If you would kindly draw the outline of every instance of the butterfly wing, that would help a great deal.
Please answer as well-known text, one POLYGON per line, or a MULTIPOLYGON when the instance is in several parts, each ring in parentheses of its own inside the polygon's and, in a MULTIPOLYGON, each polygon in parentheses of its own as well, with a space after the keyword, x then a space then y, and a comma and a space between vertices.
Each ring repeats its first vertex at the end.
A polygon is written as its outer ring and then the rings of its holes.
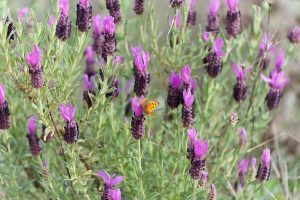
POLYGON ((147 109, 147 114, 152 115, 154 110, 159 106, 159 102, 155 101, 149 101, 148 106, 147 104, 147 108, 146 111, 147 109))

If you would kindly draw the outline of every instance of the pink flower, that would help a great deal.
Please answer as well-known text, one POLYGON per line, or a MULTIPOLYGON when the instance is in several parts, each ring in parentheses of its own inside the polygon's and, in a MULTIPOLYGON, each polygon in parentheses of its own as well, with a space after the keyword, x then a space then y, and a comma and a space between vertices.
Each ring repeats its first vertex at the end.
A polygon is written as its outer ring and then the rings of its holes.
POLYGON ((70 8, 69 0, 59 0, 59 7, 61 11, 62 15, 67 16, 69 16, 69 12, 70 8))
POLYGON ((169 80, 172 87, 172 88, 177 89, 179 89, 181 85, 181 78, 180 73, 176 74, 177 73, 173 72, 170 74, 169 80))
POLYGON ((207 153, 208 149, 208 140, 202 141, 202 139, 199 139, 199 141, 198 139, 194 145, 194 152, 195 156, 202 160, 204 159, 207 153))
POLYGON ((183 83, 190 84, 191 69, 190 69, 189 65, 186 64, 182 69, 182 80, 185 82, 183 83))
POLYGON ((222 57, 226 54, 223 52, 224 43, 222 39, 223 38, 217 37, 213 45, 213 49, 216 54, 221 57, 222 57))
POLYGON ((93 62, 94 60, 94 54, 92 46, 88 46, 85 52, 85 55, 87 62, 93 62))
POLYGON ((203 41, 207 43, 208 42, 210 37, 210 33, 208 32, 203 32, 202 35, 202 39, 205 40, 203 41))
POLYGON ((266 82, 270 84, 269 85, 273 88, 279 89, 281 90, 286 86, 289 81, 289 80, 285 75, 283 71, 277 72, 278 71, 274 71, 271 78, 268 77, 263 74, 261 74, 261 78, 266 82))
POLYGON ((217 13, 220 7, 220 0, 211 0, 210 9, 210 15, 215 17, 216 15, 217 17, 217 13))
POLYGON ((28 126, 28 130, 29 134, 33 135, 36 134, 36 123, 37 125, 36 121, 36 117, 35 116, 31 116, 29 120, 28 126))
POLYGON ((249 165, 249 159, 242 159, 244 160, 240 160, 238 164, 239 172, 240 174, 245 175, 247 173, 249 165))
POLYGON ((191 107, 193 105, 194 101, 194 96, 192 95, 190 90, 184 90, 183 93, 184 105, 187 107, 191 107))
POLYGON ((141 47, 137 46, 139 47, 132 47, 131 50, 133 55, 134 63, 138 70, 144 73, 146 72, 150 61, 150 53, 148 52, 144 52, 141 47))
POLYGON ((22 22, 28 13, 29 12, 29 8, 27 7, 25 7, 19 10, 18 11, 18 15, 21 22, 22 22))
POLYGON ((94 32, 100 34, 102 32, 103 26, 103 21, 101 16, 100 15, 96 15, 93 19, 93 22, 94 32))
POLYGON ((100 172, 99 170, 97 174, 101 179, 102 177, 102 179, 107 186, 114 186, 120 183, 124 180, 124 177, 122 176, 116 176, 114 173, 111 177, 105 170, 100 170, 100 172))
POLYGON ((268 167, 270 163, 271 160, 270 149, 266 148, 268 149, 264 149, 263 152, 262 157, 261 155, 262 164, 264 167, 268 167))
POLYGON ((90 5, 89 0, 79 0, 79 4, 84 7, 88 7, 90 5))
POLYGON ((142 104, 143 97, 137 98, 138 97, 133 97, 131 101, 131 105, 134 112, 137 117, 141 116, 143 114, 143 110, 142 106, 141 102, 142 104))
POLYGON ((74 120, 75 112, 76 108, 72 106, 71 101, 68 105, 68 106, 67 108, 64 104, 60 104, 60 106, 59 107, 61 112, 61 116, 63 117, 66 122, 70 122, 74 120))
POLYGON ((188 130, 188 135, 191 143, 194 144, 197 140, 197 132, 195 128, 194 127, 188 130))
POLYGON ((182 16, 180 10, 178 9, 176 13, 176 16, 175 17, 173 16, 172 15, 170 20, 171 26, 173 26, 175 22, 175 26, 178 28, 180 28, 182 25, 182 16))
POLYGON ((114 190, 112 189, 111 188, 108 192, 109 197, 110 195, 111 200, 121 200, 121 190, 118 188, 114 190))
POLYGON ((104 22, 104 32, 106 33, 111 33, 109 34, 114 33, 115 33, 116 25, 115 27, 114 18, 111 16, 105 16, 104 19, 103 24, 104 22))
POLYGON ((226 0, 227 2, 228 7, 231 12, 233 12, 237 11, 238 0, 226 0))
POLYGON ((235 73, 238 80, 243 80, 245 79, 245 75, 252 69, 252 66, 250 66, 244 70, 244 68, 240 65, 238 65, 234 63, 233 62, 232 67, 235 73))
POLYGON ((94 88, 94 86, 92 80, 89 80, 89 78, 87 74, 83 74, 85 75, 83 76, 86 89, 89 90, 93 90, 94 88))
POLYGON ((5 90, 3 85, 1 83, 0 86, 0 104, 4 104, 5 102, 5 90))
POLYGON ((30 68, 37 69, 41 67, 41 55, 40 50, 38 46, 39 45, 34 45, 34 51, 33 49, 32 53, 28 53, 26 57, 27 63, 32 67, 30 68))
POLYGON ((284 51, 281 50, 277 55, 275 63, 275 67, 274 70, 276 70, 278 72, 282 71, 282 67, 285 61, 285 56, 284 51))
POLYGON ((51 28, 56 22, 56 20, 54 16, 52 15, 51 14, 48 20, 48 24, 51 28))

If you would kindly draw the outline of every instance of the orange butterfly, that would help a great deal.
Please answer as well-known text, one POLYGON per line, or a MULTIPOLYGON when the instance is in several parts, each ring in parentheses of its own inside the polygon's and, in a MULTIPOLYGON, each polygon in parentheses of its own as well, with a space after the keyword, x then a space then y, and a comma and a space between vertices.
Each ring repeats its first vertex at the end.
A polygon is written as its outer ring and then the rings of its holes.
POLYGON ((143 112, 148 115, 151 116, 153 115, 153 111, 159 106, 159 102, 158 101, 150 100, 146 99, 148 98, 144 98, 142 101, 143 112))

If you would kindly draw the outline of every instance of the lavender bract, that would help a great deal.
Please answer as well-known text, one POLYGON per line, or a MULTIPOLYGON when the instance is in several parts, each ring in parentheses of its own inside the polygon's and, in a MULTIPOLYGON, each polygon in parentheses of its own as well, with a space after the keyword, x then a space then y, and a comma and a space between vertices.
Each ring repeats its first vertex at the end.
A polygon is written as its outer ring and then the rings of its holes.
MULTIPOLYGON (((110 176, 105 170, 100 170, 99 172, 98 170, 97 176, 98 176, 102 179, 105 184, 104 185, 103 193, 101 199, 102 200, 110 200, 111 196, 109 195, 112 193, 108 192, 113 189, 115 185, 119 184, 120 183, 124 180, 124 177, 122 176, 117 176, 114 174, 110 176)), ((118 194, 117 196, 119 196, 118 194)))
POLYGON ((244 187, 245 183, 245 177, 248 171, 249 163, 249 159, 242 159, 244 160, 240 160, 238 164, 239 173, 238 178, 239 176, 239 184, 242 186, 240 187, 244 187))
POLYGON ((96 15, 93 19, 93 29, 94 27, 93 36, 93 49, 98 55, 102 55, 102 47, 104 39, 103 24, 103 20, 101 16, 100 15, 96 15))
POLYGON ((76 24, 81 32, 86 32, 91 28, 92 20, 92 7, 89 1, 90 0, 79 0, 79 2, 77 5, 77 15, 76 24))
POLYGON ((208 149, 208 141, 203 141, 201 138, 194 143, 194 154, 191 160, 191 166, 189 172, 191 176, 193 179, 197 179, 201 178, 202 172, 205 171, 206 165, 205 159, 208 149))
POLYGON ((247 142, 247 133, 245 128, 242 128, 238 129, 240 137, 240 139, 239 146, 241 150, 246 148, 247 142))
POLYGON ((78 125, 74 120, 75 113, 75 109, 70 102, 68 105, 68 107, 63 104, 60 104, 60 109, 62 118, 65 120, 66 124, 64 128, 65 129, 64 140, 69 144, 76 143, 78 139, 79 135, 79 130, 78 125))
POLYGON ((193 126, 192 128, 188 130, 189 142, 187 150, 187 158, 191 160, 194 156, 194 146, 197 140, 197 133, 195 128, 193 126))
POLYGON ((8 104, 5 98, 5 90, 2 84, 0 84, 0 129, 4 130, 9 128, 10 126, 10 113, 9 109, 8 104))
POLYGON ((137 140, 141 139, 144 137, 145 133, 145 128, 144 121, 145 123, 145 118, 143 114, 143 110, 141 102, 142 102, 143 98, 144 97, 136 98, 138 97, 134 97, 131 101, 132 111, 133 109, 133 114, 131 124, 131 128, 132 136, 137 140))
POLYGON ((108 192, 108 196, 112 199, 110 200, 121 200, 121 190, 118 188, 114 190, 112 189, 111 188, 108 192))
POLYGON ((83 98, 86 103, 87 103, 88 107, 88 108, 92 107, 93 103, 93 97, 97 96, 96 95, 95 91, 94 90, 94 86, 92 80, 87 76, 89 75, 85 74, 84 75, 83 79, 84 77, 85 88, 86 88, 83 94, 83 98))
POLYGON ((227 34, 231 37, 235 37, 240 33, 241 29, 241 14, 239 10, 238 9, 238 0, 227 0, 227 4, 229 9, 227 12, 226 21, 226 28, 227 34))
POLYGON ((59 5, 61 13, 61 14, 56 26, 56 35, 60 40, 64 41, 68 39, 71 35, 71 28, 72 30, 71 21, 69 15, 70 6, 69 4, 69 0, 59 0, 59 5))
POLYGON ((31 152, 33 156, 38 156, 40 154, 41 150, 41 148, 39 144, 39 139, 37 135, 36 134, 36 127, 37 125, 36 118, 37 117, 33 116, 31 117, 30 117, 28 125, 28 132, 27 136, 29 143, 29 147, 31 152))
POLYGON ((218 32, 220 28, 219 21, 218 12, 220 5, 220 0, 211 0, 210 9, 210 10, 209 14, 207 18, 208 18, 208 23, 206 27, 206 31, 209 32, 213 32, 217 33, 218 32))
POLYGON ((31 83, 34 88, 38 89, 42 87, 44 83, 43 73, 43 69, 41 57, 41 53, 39 48, 38 45, 34 45, 34 50, 30 53, 27 54, 26 59, 27 63, 30 65, 29 72, 31 76, 31 83))

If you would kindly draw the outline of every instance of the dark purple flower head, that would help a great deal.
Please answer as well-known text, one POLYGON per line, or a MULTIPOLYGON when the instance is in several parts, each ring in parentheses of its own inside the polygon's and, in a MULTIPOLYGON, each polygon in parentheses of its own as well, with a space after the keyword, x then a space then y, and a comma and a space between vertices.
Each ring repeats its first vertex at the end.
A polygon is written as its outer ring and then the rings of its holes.
POLYGON ((241 66, 243 65, 237 65, 235 62, 234 64, 233 62, 232 67, 236 75, 237 80, 243 80, 245 79, 245 75, 252 69, 252 66, 250 66, 244 70, 245 69, 241 66))
POLYGON ((174 24, 176 28, 180 28, 182 25, 182 15, 179 9, 176 11, 176 16, 171 16, 170 20, 171 26, 174 26, 174 24))
POLYGON ((263 155, 262 153, 261 159, 263 167, 268 167, 270 165, 271 157, 270 153, 270 149, 266 148, 268 149, 264 149, 263 151, 263 155))
POLYGON ((274 71, 272 74, 272 78, 270 78, 266 76, 263 74, 261 74, 261 78, 266 82, 270 84, 269 85, 273 88, 279 89, 281 90, 286 86, 289 81, 289 80, 285 75, 283 71, 277 72, 278 71, 274 71))
POLYGON ((118 188, 114 190, 112 189, 111 188, 108 192, 109 197, 110 195, 111 200, 121 200, 122 199, 121 196, 121 190, 118 188))
POLYGON ((213 45, 213 49, 216 54, 220 57, 222 57, 226 54, 223 52, 224 43, 223 39, 219 37, 217 37, 213 45))
POLYGON ((238 9, 238 0, 225 0, 227 1, 227 5, 230 11, 232 12, 236 12, 238 9))
POLYGON ((36 129, 37 121, 36 123, 36 118, 34 115, 30 117, 28 125, 28 130, 29 134, 33 135, 36 134, 36 129))
POLYGON ((185 65, 182 69, 182 79, 184 83, 189 84, 190 82, 191 70, 189 66, 190 65, 185 65))
POLYGON ((208 150, 208 140, 202 141, 204 140, 200 139, 196 141, 194 145, 194 152, 195 156, 201 159, 202 161, 205 158, 208 150))
POLYGON ((88 7, 90 4, 89 0, 79 0, 79 4, 84 7, 88 7))
POLYGON ((214 17, 216 17, 219 9, 220 7, 220 0, 211 0, 210 9, 210 15, 214 17))
POLYGON ((188 135, 191 143, 194 144, 196 143, 197 139, 197 132, 195 128, 193 126, 192 128, 188 130, 188 135))
POLYGON ((274 70, 276 70, 278 72, 282 71, 282 67, 284 64, 285 60, 285 56, 284 51, 279 51, 279 53, 277 55, 275 63, 275 67, 274 70))
POLYGON ((59 0, 59 7, 61 11, 62 15, 67 16, 69 16, 70 6, 69 0, 59 0))
POLYGON ((177 89, 179 89, 181 85, 181 78, 180 73, 177 73, 177 74, 174 72, 172 72, 169 78, 170 83, 172 87, 172 88, 177 89))
POLYGON ((64 104, 60 104, 60 107, 61 115, 67 123, 68 122, 72 122, 74 120, 75 112, 76 108, 72 106, 71 101, 68 105, 68 106, 67 108, 64 104))
POLYGON ((22 22, 28 13, 29 12, 29 8, 27 7, 25 7, 19 10, 18 11, 18 15, 21 22, 22 22))
POLYGON ((40 50, 38 46, 39 45, 34 45, 34 50, 30 53, 27 54, 26 58, 27 62, 31 67, 33 69, 37 69, 41 68, 41 55, 40 50))
POLYGON ((87 90, 93 90, 94 88, 94 86, 91 78, 90 80, 89 77, 87 74, 83 74, 85 75, 83 76, 86 89, 87 90))
POLYGON ((150 56, 149 52, 145 52, 139 47, 132 47, 132 52, 134 60, 134 63, 138 70, 143 73, 147 72, 147 70, 150 60, 150 56))
POLYGON ((0 104, 4 104, 5 102, 5 90, 3 85, 1 83, 0 86, 0 104))
POLYGON ((93 19, 93 22, 94 32, 100 34, 102 32, 103 28, 103 20, 101 16, 100 15, 96 15, 93 19))
POLYGON ((240 173, 244 175, 247 173, 249 165, 249 159, 242 159, 244 160, 240 160, 238 164, 239 172, 240 173))
POLYGON ((137 117, 141 116, 143 113, 142 103, 143 97, 137 98, 139 97, 133 97, 131 101, 132 108, 134 112, 137 117))
POLYGON ((120 183, 124 180, 124 177, 122 176, 116 176, 114 173, 111 177, 105 170, 102 170, 98 171, 97 175, 102 179, 107 186, 114 186, 120 183))
POLYGON ((87 62, 93 62, 94 60, 94 54, 92 46, 88 46, 85 52, 85 55, 87 62))
POLYGON ((288 38, 291 43, 299 43, 300 41, 300 27, 298 26, 294 26, 294 28, 293 26, 289 32, 288 37, 288 38))
POLYGON ((114 18, 111 16, 105 16, 104 19, 103 24, 104 22, 104 31, 105 33, 109 33, 110 34, 115 33, 116 27, 115 23, 114 22, 114 18))
POLYGON ((48 22, 47 22, 50 27, 54 26, 54 25, 56 22, 56 20, 54 16, 52 15, 51 14, 48 20, 48 22))
POLYGON ((194 101, 194 94, 193 96, 190 90, 184 90, 183 93, 184 105, 189 108, 190 107, 193 105, 194 101))

